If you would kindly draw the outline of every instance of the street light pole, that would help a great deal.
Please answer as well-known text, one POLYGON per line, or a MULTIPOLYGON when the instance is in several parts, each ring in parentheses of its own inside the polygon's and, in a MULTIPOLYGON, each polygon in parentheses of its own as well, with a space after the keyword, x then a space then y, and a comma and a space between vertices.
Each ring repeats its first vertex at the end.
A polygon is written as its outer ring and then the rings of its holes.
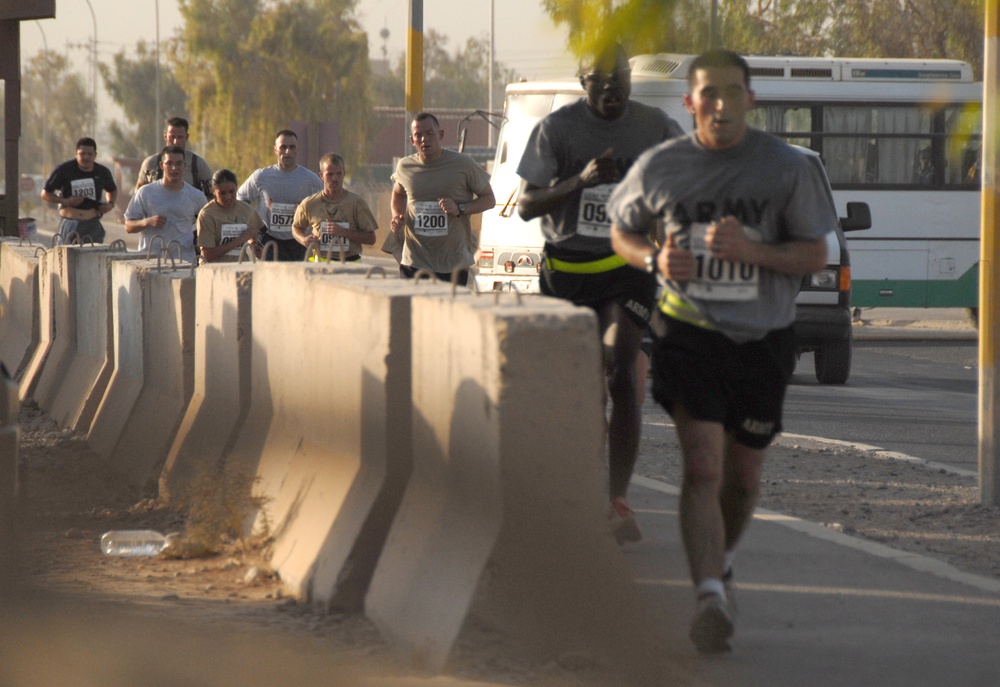
POLYGON ((487 126, 488 134, 488 147, 494 147, 494 131, 492 115, 494 111, 494 61, 495 39, 495 23, 494 0, 490 0, 490 30, 488 64, 488 110, 490 114, 490 119, 487 126))
POLYGON ((97 134, 97 79, 98 75, 97 64, 97 26, 96 15, 90 0, 85 0, 92 16, 93 28, 92 61, 92 78, 93 100, 92 123, 92 135, 96 140, 97 134))
POLYGON ((160 35, 159 12, 159 0, 155 0, 156 28, 155 63, 155 116, 153 129, 154 137, 154 150, 159 147, 159 133, 161 114, 160 85, 160 35))
MULTIPOLYGON (((48 144, 48 129, 47 124, 48 120, 49 100, 49 83, 48 79, 43 79, 44 89, 44 110, 41 117, 42 134, 41 149, 41 158, 42 174, 47 174, 49 169, 47 152, 48 144)), ((43 51, 44 59, 48 60, 48 48, 46 35, 41 23, 37 20, 34 20, 41 33, 43 42, 43 51)), ((47 208, 47 203, 42 204, 43 210, 47 208)))

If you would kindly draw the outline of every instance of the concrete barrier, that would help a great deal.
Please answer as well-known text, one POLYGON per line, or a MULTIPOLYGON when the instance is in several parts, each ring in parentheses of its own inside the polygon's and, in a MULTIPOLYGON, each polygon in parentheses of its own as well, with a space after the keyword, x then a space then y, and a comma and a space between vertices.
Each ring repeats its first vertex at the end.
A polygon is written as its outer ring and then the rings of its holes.
POLYGON ((40 246, 32 246, 13 239, 5 239, 0 244, 0 290, 3 294, 4 301, 0 315, 0 360, 7 368, 12 379, 16 381, 21 379, 36 350, 40 339, 39 320, 38 261, 35 251, 40 246))
POLYGON ((16 500, 18 493, 18 417, 19 409, 17 385, 9 378, 4 367, 0 372, 0 599, 6 607, 9 603, 9 595, 13 587, 12 574, 14 568, 16 532, 16 500))
POLYGON ((493 297, 420 297, 413 299, 413 474, 375 572, 366 601, 366 611, 390 643, 412 660, 441 669, 464 626, 473 619, 496 632, 511 649, 540 660, 575 651, 619 661, 637 660, 648 635, 631 577, 608 528, 602 465, 604 426, 600 356, 594 313, 552 299, 533 298, 518 306, 509 294, 496 305, 493 297))
MULTIPOLYGON (((257 528, 266 522, 274 537, 272 564, 291 591, 307 599, 333 608, 360 610, 369 580, 410 471, 409 305, 414 289, 412 282, 362 276, 368 269, 267 263, 256 267, 253 286, 253 401, 248 420, 229 459, 230 463, 255 472, 259 479, 256 490, 269 501, 258 517, 257 528), (288 307, 290 294, 295 294, 295 308, 288 307)), ((424 290, 447 288, 424 285, 424 290)))
POLYGON ((72 327, 56 324, 56 334, 52 349, 35 391, 35 398, 56 422, 77 431, 88 431, 108 383, 114 366, 111 291, 111 266, 114 261, 143 259, 145 254, 111 250, 104 246, 93 248, 57 248, 56 252, 65 252, 65 263, 68 268, 67 280, 63 282, 70 291, 68 300, 73 310, 72 327))
POLYGON ((111 267, 112 280, 115 368, 88 433, 88 443, 96 453, 106 459, 133 487, 153 491, 192 392, 193 384, 194 272, 186 266, 176 269, 159 266, 158 260, 114 261, 111 267))
POLYGON ((252 343, 251 292, 254 264, 247 262, 207 264, 198 268, 196 276, 193 393, 161 474, 159 492, 162 500, 172 500, 180 496, 202 468, 220 469, 225 456, 234 445, 249 412, 251 396, 251 347, 252 343))
POLYGON ((82 253, 96 251, 107 252, 106 246, 55 246, 41 257, 41 273, 51 291, 49 299, 51 310, 51 338, 44 362, 38 369, 31 395, 42 410, 51 411, 53 400, 66 375, 69 364, 76 351, 77 327, 77 297, 80 291, 77 282, 77 264, 82 253))

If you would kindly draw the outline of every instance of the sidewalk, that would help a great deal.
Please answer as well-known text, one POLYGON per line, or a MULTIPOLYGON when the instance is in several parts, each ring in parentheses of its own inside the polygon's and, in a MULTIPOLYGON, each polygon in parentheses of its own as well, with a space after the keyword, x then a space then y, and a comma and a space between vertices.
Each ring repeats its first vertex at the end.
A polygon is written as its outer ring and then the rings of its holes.
MULTIPOLYGON (((1000 684, 1000 581, 966 574, 941 562, 844 535, 822 526, 760 510, 740 547, 736 565, 738 614, 732 654, 698 659, 698 676, 719 687, 887 687, 990 686, 1000 684)), ((679 534, 676 489, 659 481, 634 477, 631 497, 645 540, 623 549, 657 626, 664 628, 667 647, 692 646, 686 636, 694 602, 679 534)))
POLYGON ((978 331, 970 319, 968 312, 962 308, 866 308, 862 310, 860 321, 856 320, 853 326, 853 336, 855 340, 952 340, 973 341, 978 340, 978 331))

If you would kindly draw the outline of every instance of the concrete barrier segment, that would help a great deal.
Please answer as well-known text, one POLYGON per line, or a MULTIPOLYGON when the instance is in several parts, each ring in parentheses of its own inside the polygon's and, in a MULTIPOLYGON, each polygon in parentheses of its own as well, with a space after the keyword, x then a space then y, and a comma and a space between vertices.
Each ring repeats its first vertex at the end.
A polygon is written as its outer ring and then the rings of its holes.
POLYGON ((43 271, 51 288, 51 328, 52 336, 43 367, 39 369, 32 396, 41 409, 50 412, 58 389, 65 377, 69 363, 76 351, 77 325, 77 312, 76 301, 79 291, 76 281, 76 268, 80 254, 85 251, 107 251, 106 247, 55 246, 41 257, 41 263, 46 267, 43 271))
POLYGON ((255 419, 248 422, 229 460, 258 475, 255 491, 269 501, 259 513, 255 527, 268 526, 274 539, 271 563, 291 591, 317 603, 330 604, 339 591, 359 610, 377 556, 409 471, 408 303, 413 287, 392 278, 364 278, 367 266, 351 270, 323 265, 258 264, 253 283, 253 398, 250 418, 267 418, 266 431, 255 419), (295 294, 296 308, 288 308, 289 294, 295 294), (251 441, 262 441, 255 451, 251 441))
POLYGON ((78 431, 88 431, 113 371, 113 334, 112 321, 111 266, 114 261, 144 259, 142 253, 110 250, 105 245, 94 248, 57 248, 56 251, 66 251, 66 263, 72 266, 70 272, 72 281, 63 282, 73 291, 69 299, 74 308, 74 335, 71 340, 64 328, 57 327, 56 341, 36 390, 36 400, 46 388, 49 416, 62 426, 78 431), (59 357, 54 354, 56 350, 64 351, 59 357))
POLYGON ((7 374, 0 374, 0 597, 5 607, 13 589, 13 573, 15 554, 17 514, 16 500, 18 493, 18 417, 19 411, 18 388, 7 374))
MULTIPOLYGON (((251 396, 250 407, 245 421, 232 448, 223 459, 230 469, 247 474, 256 474, 274 415, 274 407, 270 394, 268 371, 269 354, 273 356, 281 354, 290 343, 284 339, 278 349, 268 351, 258 337, 251 336, 251 396)), ((344 273, 368 274, 372 268, 354 263, 342 269, 322 263, 279 263, 260 260, 255 263, 255 279, 262 274, 299 271, 322 274, 344 273)), ((271 313, 265 310, 258 313, 258 306, 251 306, 251 322, 264 322, 266 327, 271 327, 271 313)), ((288 337, 302 329, 303 323, 296 320, 295 328, 288 331, 288 337)), ((251 291, 251 300, 255 303, 254 295, 263 293, 262 289, 254 286, 251 291)), ((292 302, 293 294, 285 294, 285 308, 292 302)), ((252 517, 248 525, 248 529, 254 525, 252 517)))
POLYGON ((159 476, 193 390, 193 354, 195 271, 186 266, 171 269, 157 260, 116 261, 112 266, 115 368, 88 435, 89 445, 110 463, 134 488, 155 491, 159 476))
POLYGON ((15 382, 21 379, 37 348, 40 336, 39 327, 38 258, 36 254, 37 247, 10 238, 0 241, 0 289, 3 295, 2 311, 0 311, 0 361, 6 366, 11 377, 15 382))
POLYGON ((254 265, 249 261, 242 263, 214 263, 201 266, 196 272, 193 393, 160 475, 159 492, 161 500, 168 501, 182 496, 186 488, 202 469, 217 470, 222 469, 224 457, 235 444, 249 411, 251 398, 252 292, 254 265))
POLYGON ((38 245, 35 249, 38 258, 37 278, 38 330, 38 340, 30 359, 22 369, 17 380, 19 385, 19 397, 22 401, 33 396, 36 386, 44 367, 55 337, 55 322, 57 317, 55 310, 56 286, 52 269, 57 263, 46 258, 48 252, 38 245))
POLYGON ((413 354, 413 474, 377 566, 365 604, 366 612, 400 654, 437 670, 444 666, 463 628, 475 623, 494 629, 513 652, 545 660, 576 650, 618 662, 638 659, 647 629, 630 575, 608 528, 602 461, 604 430, 600 354, 594 312, 551 299, 531 298, 519 305, 513 296, 465 296, 415 298, 412 304, 413 354))

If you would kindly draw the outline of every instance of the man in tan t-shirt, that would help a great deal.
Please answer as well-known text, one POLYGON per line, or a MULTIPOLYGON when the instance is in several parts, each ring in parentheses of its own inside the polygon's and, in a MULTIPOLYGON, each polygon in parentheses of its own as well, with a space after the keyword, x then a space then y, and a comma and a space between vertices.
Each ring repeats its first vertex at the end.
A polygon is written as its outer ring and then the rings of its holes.
POLYGON ((295 211, 292 227, 293 236, 299 243, 308 248, 310 244, 318 243, 321 259, 352 261, 360 259, 363 245, 375 244, 377 221, 363 197, 344 189, 343 183, 347 167, 342 156, 334 153, 327 153, 319 159, 320 176, 324 185, 323 190, 302 200, 295 211))
POLYGON ((457 283, 464 286, 468 280, 468 268, 473 264, 476 241, 471 228, 470 215, 483 212, 495 206, 495 197, 489 182, 489 175, 469 156, 443 148, 442 143, 444 132, 434 114, 423 112, 416 115, 411 124, 411 142, 417 152, 400 160, 392 179, 394 183, 391 199, 391 229, 403 244, 399 273, 405 278, 413 278, 418 271, 432 271, 439 279, 451 281, 454 270, 463 270, 454 278, 457 283))

